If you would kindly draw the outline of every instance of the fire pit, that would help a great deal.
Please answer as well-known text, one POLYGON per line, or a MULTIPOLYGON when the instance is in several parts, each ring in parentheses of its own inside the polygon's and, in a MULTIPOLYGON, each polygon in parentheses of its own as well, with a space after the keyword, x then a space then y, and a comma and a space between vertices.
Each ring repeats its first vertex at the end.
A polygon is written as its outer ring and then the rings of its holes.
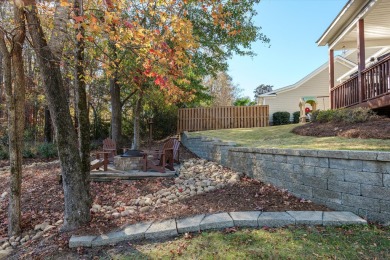
POLYGON ((117 170, 127 171, 134 170, 141 170, 142 168, 142 159, 143 155, 141 151, 137 150, 129 150, 124 153, 124 154, 117 156, 114 157, 114 165, 117 170))

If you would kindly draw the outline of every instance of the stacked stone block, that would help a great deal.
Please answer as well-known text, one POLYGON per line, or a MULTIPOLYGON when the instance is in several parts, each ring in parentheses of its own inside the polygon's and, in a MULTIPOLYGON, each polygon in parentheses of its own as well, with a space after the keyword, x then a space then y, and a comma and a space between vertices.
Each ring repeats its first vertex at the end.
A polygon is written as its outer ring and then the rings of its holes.
POLYGON ((215 161, 224 166, 239 172, 242 172, 253 178, 276 186, 285 189, 299 197, 328 206, 333 209, 353 212, 370 220, 390 224, 390 152, 312 150, 296 149, 271 149, 238 147, 233 143, 224 143, 219 140, 199 137, 191 138, 185 132, 182 136, 182 143, 201 158, 215 161))

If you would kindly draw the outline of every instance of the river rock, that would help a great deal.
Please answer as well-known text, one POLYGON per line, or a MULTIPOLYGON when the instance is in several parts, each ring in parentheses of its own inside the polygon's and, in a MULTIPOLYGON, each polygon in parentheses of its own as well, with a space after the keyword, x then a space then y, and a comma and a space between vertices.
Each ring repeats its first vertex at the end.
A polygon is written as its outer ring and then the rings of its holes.
POLYGON ((149 211, 151 207, 150 206, 147 206, 140 208, 140 212, 144 213, 145 212, 149 211))

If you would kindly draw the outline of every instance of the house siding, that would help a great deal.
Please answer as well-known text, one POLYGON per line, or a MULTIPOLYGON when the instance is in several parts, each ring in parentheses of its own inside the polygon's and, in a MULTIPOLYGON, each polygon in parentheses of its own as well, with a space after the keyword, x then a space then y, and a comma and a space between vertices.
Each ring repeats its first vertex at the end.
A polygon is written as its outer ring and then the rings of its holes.
MULTIPOLYGON (((325 69, 319 73, 312 78, 305 82, 297 88, 277 93, 277 96, 272 98, 265 98, 265 105, 269 105, 269 110, 270 120, 272 123, 272 117, 273 113, 283 111, 288 111, 291 115, 291 121, 292 119, 292 113, 299 110, 299 102, 301 97, 306 96, 329 96, 329 78, 328 69, 325 69)), ((336 78, 346 73, 350 68, 337 62, 335 65, 335 78, 336 78)), ((321 98, 317 99, 318 103, 317 108, 323 110, 330 109, 329 97, 326 98, 321 98)))

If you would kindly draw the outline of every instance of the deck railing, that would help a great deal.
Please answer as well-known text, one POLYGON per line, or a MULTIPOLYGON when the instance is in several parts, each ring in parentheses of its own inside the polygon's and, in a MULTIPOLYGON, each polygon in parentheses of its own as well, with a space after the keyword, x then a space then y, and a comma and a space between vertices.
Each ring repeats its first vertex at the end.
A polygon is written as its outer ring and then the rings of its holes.
POLYGON ((365 101, 385 95, 390 93, 390 55, 388 57, 380 61, 373 66, 366 69, 362 72, 363 84, 363 101, 365 101))
POLYGON ((332 108, 336 109, 338 108, 347 107, 355 105, 359 103, 358 81, 358 76, 354 76, 348 80, 339 85, 338 85, 331 90, 331 92, 332 108))
MULTIPOLYGON (((366 102, 373 99, 381 97, 385 95, 390 95, 390 56, 389 56, 378 62, 372 66, 366 69, 361 73, 362 81, 362 102, 366 102)), ((359 86, 358 75, 357 75, 331 89, 331 93, 332 107, 334 109, 354 106, 359 104, 359 86)))

